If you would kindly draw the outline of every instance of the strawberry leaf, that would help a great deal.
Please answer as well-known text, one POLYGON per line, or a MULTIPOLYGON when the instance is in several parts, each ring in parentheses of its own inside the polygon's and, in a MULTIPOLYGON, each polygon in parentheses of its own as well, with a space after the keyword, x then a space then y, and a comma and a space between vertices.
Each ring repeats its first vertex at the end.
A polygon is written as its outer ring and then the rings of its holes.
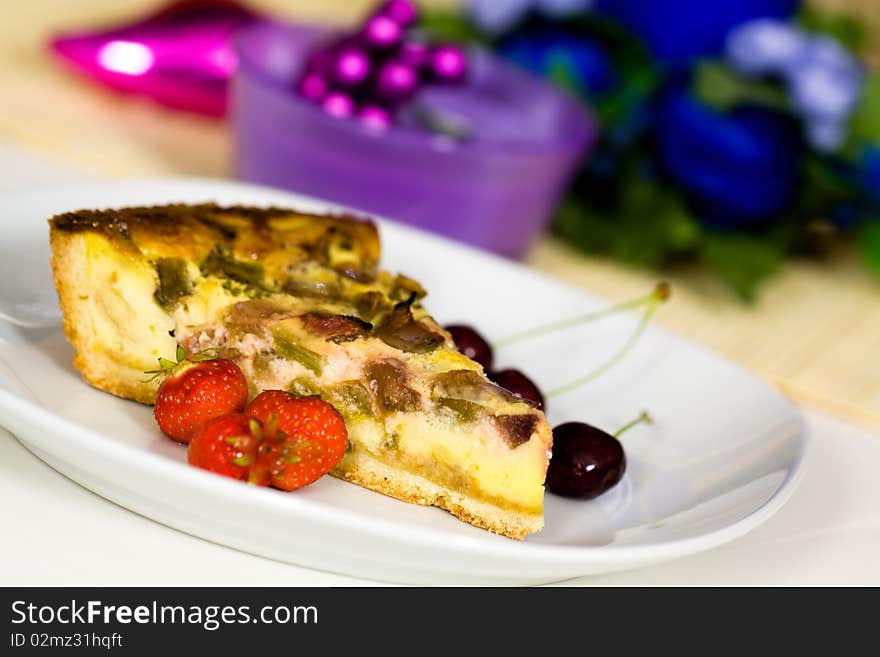
POLYGON ((250 466, 253 462, 253 458, 251 454, 246 453, 234 459, 233 458, 233 463, 237 465, 242 467, 246 467, 250 466))
POLYGON ((210 347, 190 355, 189 358, 192 361, 199 362, 213 360, 219 356, 219 348, 215 347, 210 347))

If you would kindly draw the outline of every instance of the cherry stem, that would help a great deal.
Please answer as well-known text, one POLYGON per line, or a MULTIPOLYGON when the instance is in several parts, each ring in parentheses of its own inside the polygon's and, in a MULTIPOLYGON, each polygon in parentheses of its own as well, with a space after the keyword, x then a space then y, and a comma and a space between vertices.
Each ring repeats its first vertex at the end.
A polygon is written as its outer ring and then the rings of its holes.
POLYGON ((639 416, 624 425, 613 434, 615 438, 619 438, 624 433, 635 426, 643 423, 648 424, 653 424, 654 420, 647 411, 642 411, 639 416))
POLYGON ((592 371, 587 374, 544 394, 547 399, 568 393, 597 378, 609 370, 622 360, 642 336, 650 321, 660 304, 667 300, 670 295, 670 289, 667 283, 659 283, 648 299, 648 304, 634 331, 626 342, 612 357, 592 371))
POLYGON ((627 301, 596 311, 574 317, 545 324, 515 333, 492 343, 492 347, 497 349, 524 340, 572 327, 646 305, 656 301, 658 297, 662 296, 664 301, 669 295, 670 291, 668 283, 662 282, 657 284, 650 294, 627 301))

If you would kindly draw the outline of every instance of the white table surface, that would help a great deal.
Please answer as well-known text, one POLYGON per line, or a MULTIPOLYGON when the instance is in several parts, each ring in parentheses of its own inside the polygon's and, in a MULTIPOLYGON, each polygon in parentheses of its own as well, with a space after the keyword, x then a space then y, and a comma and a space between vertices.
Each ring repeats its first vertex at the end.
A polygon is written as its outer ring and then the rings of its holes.
MULTIPOLYGON (((348 586, 371 585, 375 582, 294 566, 239 552, 168 528, 107 501, 65 478, 28 452, 12 435, 0 428, 0 527, 4 528, 0 551, 0 585, 67 585, 348 586)), ((571 585, 880 585, 880 435, 817 413, 806 412, 810 436, 805 476, 789 502, 770 520, 746 536, 711 551, 644 569, 566 581, 571 585)), ((86 177, 0 144, 0 192, 68 182, 86 177)))

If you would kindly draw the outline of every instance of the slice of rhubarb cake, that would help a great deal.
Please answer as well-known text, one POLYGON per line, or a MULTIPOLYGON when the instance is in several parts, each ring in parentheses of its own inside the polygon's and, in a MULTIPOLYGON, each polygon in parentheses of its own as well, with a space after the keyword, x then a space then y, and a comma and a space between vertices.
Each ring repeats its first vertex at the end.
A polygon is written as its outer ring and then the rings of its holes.
POLYGON ((158 382, 145 380, 159 357, 172 358, 179 343, 192 353, 214 347, 241 367, 254 394, 265 389, 283 389, 300 395, 318 395, 342 413, 350 435, 347 452, 332 474, 405 501, 441 507, 470 523, 517 539, 542 528, 544 483, 551 445, 551 431, 542 412, 488 380, 480 365, 457 352, 449 336, 428 314, 421 302, 426 293, 415 280, 378 269, 380 246, 375 224, 351 217, 311 215, 275 208, 222 207, 207 205, 180 205, 66 213, 50 219, 53 270, 67 337, 76 349, 74 363, 88 383, 119 396, 153 404, 158 382))

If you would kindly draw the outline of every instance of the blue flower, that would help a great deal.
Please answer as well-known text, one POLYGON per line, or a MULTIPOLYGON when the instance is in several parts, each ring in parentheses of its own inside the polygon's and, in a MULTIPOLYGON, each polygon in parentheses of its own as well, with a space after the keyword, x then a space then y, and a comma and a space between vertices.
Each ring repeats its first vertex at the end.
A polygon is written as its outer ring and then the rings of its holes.
POLYGON ((467 10, 474 23, 481 29, 491 34, 502 34, 512 29, 528 14, 532 12, 555 18, 571 16, 588 11, 592 6, 595 0, 470 0, 467 10))
POLYGON ((852 230, 867 221, 877 221, 880 217, 880 145, 871 143, 862 143, 854 161, 838 161, 837 174, 853 187, 854 197, 839 202, 829 211, 829 217, 836 227, 842 230, 852 230))
POLYGON ((846 231, 851 229, 861 224, 864 219, 864 209, 860 203, 851 201, 840 203, 831 209, 830 216, 831 221, 839 230, 846 231))
POLYGON ((873 203, 880 206, 880 145, 874 144, 869 144, 864 147, 858 163, 858 183, 860 187, 873 203))
POLYGON ((859 101, 863 84, 863 73, 858 61, 836 41, 828 37, 820 36, 812 39, 802 55, 791 63, 785 71, 789 96, 795 110, 803 119, 808 143, 819 152, 829 153, 837 151, 845 140, 848 132, 848 120, 859 101))
POLYGON ((567 17, 586 12, 593 8, 594 0, 534 0, 533 5, 538 12, 546 16, 555 17, 567 17))
POLYGON ((762 75, 775 74, 784 70, 804 54, 808 47, 809 38, 803 31, 789 22, 775 19, 756 19, 734 28, 727 37, 725 45, 725 52, 727 60, 735 70, 746 75, 762 75))
POLYGON ((733 0, 718 2, 709 2, 705 0, 598 0, 596 9, 620 21, 644 40, 655 57, 668 64, 674 65, 685 64, 694 57, 716 55, 722 51, 728 33, 739 24, 758 18, 787 18, 794 14, 800 4, 799 0, 733 0))
POLYGON ((504 40, 500 46, 500 52, 515 63, 530 71, 542 76, 555 78, 564 77, 567 84, 573 84, 579 93, 585 96, 606 91, 612 86, 615 78, 612 65, 608 56, 601 46, 590 40, 567 33, 561 28, 541 28, 541 29, 519 32, 504 40))
POLYGON ((493 34, 503 33, 514 27, 528 12, 532 5, 532 0, 508 0, 501 2, 497 0, 471 0, 468 5, 467 10, 471 19, 480 29, 493 34))
POLYGON ((806 120, 804 125, 806 141, 816 150, 823 153, 832 153, 839 149, 847 137, 847 127, 844 121, 834 118, 827 119, 820 117, 806 120))
POLYGON ((810 42, 801 57, 790 64, 786 72, 790 96, 798 112, 806 119, 813 118, 842 121, 847 119, 859 100, 862 82, 862 73, 857 61, 835 41, 826 37, 820 37, 810 42))
POLYGON ((784 80, 793 109, 803 122, 806 139, 811 146, 820 152, 829 153, 838 150, 846 138, 848 120, 859 101, 863 82, 863 73, 858 61, 835 40, 826 36, 813 36, 799 28, 781 21, 762 19, 743 24, 731 32, 726 43, 726 58, 732 67, 746 75, 775 75, 784 80))
POLYGON ((729 114, 719 112, 702 103, 686 89, 673 88, 666 91, 658 102, 656 132, 659 164, 664 172, 677 184, 683 187, 702 219, 711 225, 733 227, 763 224, 788 208, 792 202, 799 175, 800 142, 795 124, 783 114, 762 108, 743 107, 729 114))

